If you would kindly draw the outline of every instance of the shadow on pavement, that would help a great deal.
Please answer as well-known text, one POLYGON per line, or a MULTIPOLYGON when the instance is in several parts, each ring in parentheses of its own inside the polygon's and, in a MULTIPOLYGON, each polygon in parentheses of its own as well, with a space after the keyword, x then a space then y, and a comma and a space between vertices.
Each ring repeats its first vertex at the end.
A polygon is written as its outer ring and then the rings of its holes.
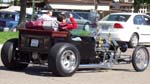
POLYGON ((53 76, 51 77, 56 77, 50 72, 49 71, 46 67, 32 66, 27 68, 23 71, 26 73, 26 74, 38 76, 48 77, 53 76))
MULTIPOLYGON (((56 77, 58 76, 54 76, 51 72, 49 72, 47 67, 36 66, 32 66, 28 67, 24 70, 20 71, 13 71, 8 69, 3 66, 0 66, 0 70, 10 71, 15 72, 19 72, 27 74, 36 76, 51 77, 56 77)), ((93 73, 104 72, 108 72, 112 70, 112 71, 116 71, 131 72, 136 72, 134 70, 128 69, 116 69, 112 68, 114 69, 80 69, 75 73, 93 73)))
POLYGON ((136 72, 132 69, 111 69, 114 71, 119 71, 130 72, 136 72))
POLYGON ((0 66, 0 70, 8 70, 6 67, 2 66, 0 66))
POLYGON ((11 70, 10 70, 3 66, 0 66, 0 70, 9 71, 15 72, 19 72, 31 75, 39 76, 48 77, 55 77, 51 72, 50 73, 46 67, 33 66, 29 67, 28 67, 24 70, 19 71, 11 70))
POLYGON ((79 73, 92 73, 103 72, 116 71, 131 72, 136 72, 134 70, 128 69, 118 69, 115 68, 111 69, 80 69, 76 72, 79 73))

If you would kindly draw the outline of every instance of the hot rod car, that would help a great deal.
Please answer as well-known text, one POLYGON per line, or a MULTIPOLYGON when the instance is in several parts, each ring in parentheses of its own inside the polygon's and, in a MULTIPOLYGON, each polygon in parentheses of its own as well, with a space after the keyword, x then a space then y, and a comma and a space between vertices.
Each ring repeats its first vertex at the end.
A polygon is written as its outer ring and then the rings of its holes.
POLYGON ((31 29, 25 28, 27 29, 19 29, 19 38, 10 39, 6 42, 4 44, 1 50, 1 56, 2 62, 6 68, 7 68, 11 70, 22 70, 26 68, 30 63, 44 65, 46 65, 48 68, 54 75, 66 77, 67 76, 72 76, 78 69, 101 68, 110 68, 115 64, 119 64, 122 62, 129 63, 131 62, 135 70, 139 72, 144 71, 147 67, 149 63, 149 53, 146 47, 142 45, 137 46, 134 50, 132 56, 128 59, 122 58, 121 53, 120 55, 118 51, 125 52, 128 48, 126 44, 122 44, 111 39, 107 39, 103 38, 99 35, 95 36, 96 37, 84 36, 76 36, 67 31, 54 31, 46 29, 31 29), (72 39, 77 37, 81 38, 79 39, 81 40, 74 40, 72 39))

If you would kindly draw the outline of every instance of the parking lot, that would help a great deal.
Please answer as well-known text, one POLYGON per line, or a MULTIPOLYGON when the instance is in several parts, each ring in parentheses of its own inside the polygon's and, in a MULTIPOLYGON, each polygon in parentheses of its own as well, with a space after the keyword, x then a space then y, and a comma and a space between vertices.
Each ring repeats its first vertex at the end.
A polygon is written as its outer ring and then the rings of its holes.
MULTIPOLYGON (((48 72, 47 68, 39 66, 31 65, 23 71, 19 72, 11 71, 7 70, 2 64, 0 60, 0 84, 149 84, 150 82, 149 77, 150 79, 150 66, 146 71, 142 72, 135 72, 131 64, 116 65, 112 68, 114 69, 102 70, 86 70, 78 71, 71 77, 57 77, 53 76, 50 72, 48 72)), ((132 50, 130 50, 126 53, 129 54, 133 53, 132 52, 132 50)))

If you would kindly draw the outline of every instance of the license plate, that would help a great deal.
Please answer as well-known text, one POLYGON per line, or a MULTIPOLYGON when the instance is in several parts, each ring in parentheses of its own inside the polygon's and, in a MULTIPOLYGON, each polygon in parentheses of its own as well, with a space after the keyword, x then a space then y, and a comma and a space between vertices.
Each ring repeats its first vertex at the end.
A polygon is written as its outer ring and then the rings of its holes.
POLYGON ((38 47, 39 43, 39 40, 35 39, 31 39, 31 43, 30 46, 33 47, 38 47))
POLYGON ((108 30, 109 26, 107 25, 102 25, 102 30, 108 30))

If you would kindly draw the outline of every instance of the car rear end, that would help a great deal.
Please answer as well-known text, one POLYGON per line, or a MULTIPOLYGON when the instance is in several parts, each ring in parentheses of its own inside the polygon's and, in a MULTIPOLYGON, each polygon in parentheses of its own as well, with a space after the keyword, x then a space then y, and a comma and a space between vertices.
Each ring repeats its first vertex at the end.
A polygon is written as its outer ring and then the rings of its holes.
POLYGON ((33 52, 47 52, 49 48, 52 43, 49 41, 51 40, 49 36, 50 36, 51 33, 48 31, 41 31, 37 30, 25 29, 20 29, 19 32, 20 30, 19 35, 19 45, 20 43, 19 48, 21 49, 18 49, 22 51, 33 52))
POLYGON ((119 14, 117 13, 115 14, 111 14, 107 16, 100 21, 99 20, 98 25, 99 33, 101 33, 101 35, 105 38, 109 36, 111 37, 111 39, 119 41, 123 41, 126 42, 130 40, 130 36, 131 36, 133 32, 132 31, 133 27, 132 29, 132 23, 131 23, 128 21, 131 15, 129 14, 121 14, 123 13, 119 14))
POLYGON ((32 52, 47 53, 48 53, 49 50, 52 45, 54 45, 54 42, 58 40, 55 39, 59 38, 63 38, 67 37, 68 33, 66 32, 60 32, 48 30, 44 30, 28 29, 19 29, 19 50, 23 51, 32 52))

